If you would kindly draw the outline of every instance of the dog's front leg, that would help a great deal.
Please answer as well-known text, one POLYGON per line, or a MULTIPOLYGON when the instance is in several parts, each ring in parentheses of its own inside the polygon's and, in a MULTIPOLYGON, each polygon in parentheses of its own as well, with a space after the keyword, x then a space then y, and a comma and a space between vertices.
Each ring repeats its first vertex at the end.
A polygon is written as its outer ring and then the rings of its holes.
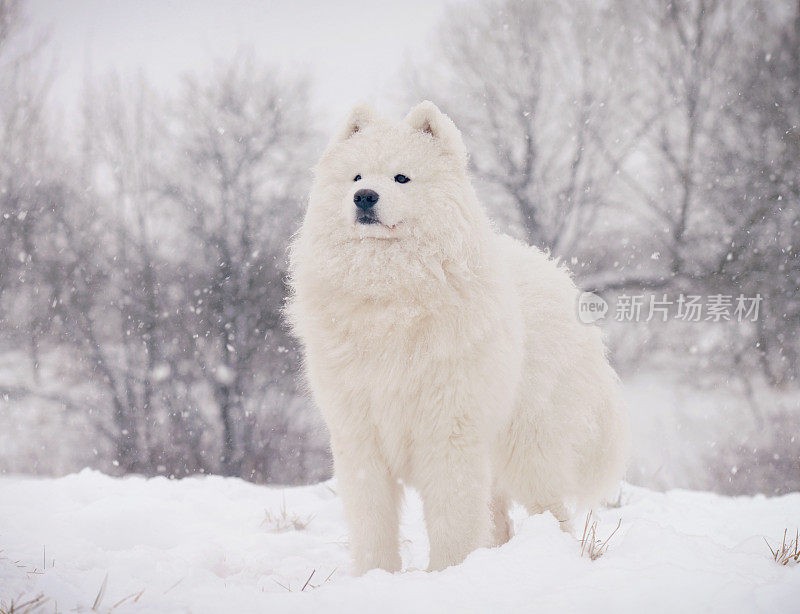
POLYGON ((430 544, 429 571, 441 570, 449 566, 461 563, 470 552, 480 547, 488 546, 490 542, 490 473, 488 455, 483 445, 468 436, 464 436, 459 428, 438 445, 426 466, 420 481, 426 522, 430 544))
POLYGON ((402 486, 391 474, 373 437, 367 435, 359 436, 332 433, 331 441, 339 493, 343 501, 346 519, 350 530, 350 544, 354 562, 354 570, 358 576, 373 568, 381 568, 390 572, 399 571, 401 566, 398 537, 399 529, 399 510, 402 486))

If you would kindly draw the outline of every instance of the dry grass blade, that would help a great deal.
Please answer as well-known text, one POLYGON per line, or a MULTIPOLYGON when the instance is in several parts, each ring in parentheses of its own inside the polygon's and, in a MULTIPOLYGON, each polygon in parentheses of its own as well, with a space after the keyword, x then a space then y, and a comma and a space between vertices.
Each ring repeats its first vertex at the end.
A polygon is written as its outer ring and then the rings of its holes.
POLYGON ((265 517, 260 526, 269 525, 274 532, 299 531, 306 529, 312 520, 313 516, 304 517, 292 512, 287 511, 285 499, 284 498, 281 508, 278 513, 274 513, 265 508, 265 517))
POLYGON ((305 591, 309 584, 316 571, 314 568, 305 583, 301 589, 301 592, 305 591))
POLYGON ((279 586, 283 588, 289 592, 292 592, 291 585, 287 586, 279 582, 273 578, 273 582, 274 582, 279 586))
POLYGON ((97 595, 92 607, 92 611, 97 611, 102 602, 107 585, 108 579, 108 575, 107 573, 97 595))
POLYGON ((32 614, 44 606, 49 600, 42 593, 33 598, 23 602, 12 601, 7 605, 0 603, 0 614, 32 614))
POLYGON ((144 592, 145 589, 143 589, 137 593, 133 593, 123 598, 117 602, 110 608, 109 612, 113 611, 113 610, 127 601, 132 598, 134 603, 137 602, 144 592))
POLYGON ((606 550, 611 539, 616 533, 619 529, 621 525, 621 519, 619 519, 616 527, 606 539, 600 547, 600 555, 606 550))
POLYGON ((788 529, 785 529, 781 545, 773 549, 765 537, 764 540, 771 552, 776 563, 783 566, 794 565, 800 563, 800 530, 796 530, 795 539, 790 539, 787 543, 788 529))
POLYGON ((185 578, 181 578, 177 581, 171 586, 166 590, 165 590, 163 594, 165 595, 179 585, 185 578))
POLYGON ((617 525, 605 540, 601 540, 597 538, 597 533, 598 519, 592 519, 593 515, 591 510, 587 515, 581 541, 581 557, 587 556, 593 561, 598 559, 607 551, 609 542, 619 529, 621 525, 621 518, 617 525))
MULTIPOLYGON (((312 584, 311 581, 317 571, 314 568, 299 591, 303 593, 307 589, 315 589, 327 583, 331 578, 338 568, 334 568, 322 582, 318 584, 312 584)), ((289 592, 294 592, 289 582, 287 586, 274 578, 271 579, 279 586, 289 592)))
MULTIPOLYGON (((593 516, 591 511, 587 514, 584 529, 582 534, 581 543, 581 557, 583 557, 585 553, 590 531, 589 530, 591 517, 593 516)), ((596 526, 596 520, 592 527, 591 534, 593 538, 595 532, 596 526)))

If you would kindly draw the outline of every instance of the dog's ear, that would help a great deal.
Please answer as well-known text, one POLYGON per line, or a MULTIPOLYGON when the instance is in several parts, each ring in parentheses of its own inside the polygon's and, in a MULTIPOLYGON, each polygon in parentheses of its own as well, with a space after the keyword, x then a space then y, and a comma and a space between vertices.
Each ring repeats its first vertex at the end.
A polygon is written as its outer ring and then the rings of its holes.
POLYGON ((369 105, 363 104, 358 104, 351 109, 347 121, 341 126, 334 139, 335 142, 343 142, 364 129, 375 120, 376 115, 373 109, 369 105))
POLYGON ((423 101, 410 111, 405 120, 413 129, 428 134, 435 140, 439 141, 444 151, 455 156, 466 163, 466 150, 460 132, 450 118, 439 110, 435 104, 429 101, 423 101))

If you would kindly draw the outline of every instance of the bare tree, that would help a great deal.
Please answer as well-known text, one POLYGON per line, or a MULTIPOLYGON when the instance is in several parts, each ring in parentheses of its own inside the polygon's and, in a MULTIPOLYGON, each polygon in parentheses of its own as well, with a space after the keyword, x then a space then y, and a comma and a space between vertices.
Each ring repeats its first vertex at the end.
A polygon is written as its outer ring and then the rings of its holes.
POLYGON ((47 293, 39 278, 37 265, 42 229, 48 226, 51 209, 59 203, 50 201, 52 193, 57 192, 60 179, 56 173, 59 166, 45 113, 52 76, 37 65, 43 38, 26 38, 21 3, 14 0, 3 0, 0 4, 0 135, 0 322, 8 325, 4 332, 18 342, 24 342, 30 356, 34 381, 38 378, 38 341, 47 331, 50 313, 46 300, 39 300, 37 295, 47 293))
POLYGON ((68 213, 58 218, 61 272, 53 281, 56 308, 65 336, 79 356, 81 368, 102 389, 91 421, 111 443, 119 471, 182 475, 198 471, 220 471, 262 481, 310 479, 326 471, 327 443, 307 405, 296 393, 297 354, 279 316, 284 295, 285 247, 299 215, 314 142, 303 82, 283 81, 248 58, 220 66, 210 80, 187 79, 181 100, 162 102, 142 78, 128 86, 112 75, 102 87, 87 89, 79 190, 66 195, 68 213))
MULTIPOLYGON (((280 311, 285 290, 285 248, 302 209, 314 138, 310 114, 306 106, 306 84, 302 81, 281 78, 272 71, 259 66, 248 56, 218 67, 210 80, 187 79, 180 107, 176 108, 173 138, 181 154, 171 169, 165 191, 182 206, 182 221, 188 231, 186 268, 192 289, 190 299, 194 314, 195 357, 213 396, 223 430, 222 471, 227 474, 241 473, 255 446, 264 445, 260 396, 278 380, 291 381, 297 367, 294 346, 281 326, 280 311)), ((286 436, 288 414, 274 413, 267 426, 277 437, 286 436)))
POLYGON ((452 9, 441 32, 435 60, 442 70, 417 66, 416 92, 440 101, 461 127, 469 144, 473 169, 497 215, 520 222, 529 241, 560 255, 575 255, 583 251, 579 243, 596 228, 603 209, 614 204, 608 184, 655 118, 647 114, 633 118, 623 108, 632 96, 631 88, 619 79, 627 52, 625 32, 619 33, 622 23, 617 13, 586 2, 562 6, 550 3, 506 1, 452 9), (601 133, 616 145, 613 153, 594 137, 601 133))
POLYGON ((578 262, 577 273, 593 290, 664 288, 708 278, 720 252, 727 254, 726 238, 708 203, 717 194, 715 155, 722 135, 734 128, 725 110, 735 99, 736 67, 742 58, 740 49, 754 16, 745 2, 719 2, 714 0, 650 1, 633 6, 625 2, 608 4, 576 3, 564 8, 541 2, 508 1, 453 10, 445 21, 436 58, 446 67, 442 74, 428 66, 418 72, 418 91, 441 100, 462 128, 470 144, 473 168, 496 212, 516 210, 529 241, 578 262), (714 241, 708 256, 695 249, 699 240, 714 241))
MULTIPOLYGON (((637 89, 637 105, 657 110, 651 129, 644 134, 637 153, 648 162, 643 170, 640 160, 618 167, 619 186, 630 207, 647 227, 651 249, 660 254, 660 265, 649 275, 623 274, 604 286, 608 289, 626 287, 661 287, 685 280, 695 280, 707 276, 709 262, 696 248, 698 240, 705 240, 719 228, 708 215, 716 187, 712 179, 717 173, 713 156, 720 133, 728 128, 724 109, 731 101, 732 67, 738 57, 736 50, 742 39, 736 32, 746 30, 746 3, 698 0, 671 2, 653 0, 634 7, 620 3, 620 10, 627 10, 626 26, 637 44, 636 54, 632 54, 629 69, 637 89)), ((608 143, 608 136, 594 133, 598 142, 608 143)))
POLYGON ((143 78, 126 87, 117 76, 110 76, 102 88, 87 88, 84 99, 84 128, 80 180, 83 189, 69 217, 62 220, 68 262, 74 265, 65 271, 71 283, 56 304, 77 351, 96 374, 113 409, 107 421, 102 412, 96 412, 98 427, 113 442, 121 471, 164 472, 179 475, 208 468, 200 445, 203 421, 197 409, 191 377, 178 367, 183 358, 179 307, 162 294, 162 287, 176 281, 176 267, 159 252, 159 235, 154 231, 164 219, 156 167, 165 154, 160 102, 143 78), (86 269, 92 267, 97 273, 93 275, 86 269))
POLYGON ((800 285, 800 169, 797 163, 800 155, 800 2, 761 4, 753 19, 750 40, 735 67, 734 86, 739 95, 735 103, 725 107, 726 117, 733 128, 721 133, 713 156, 722 177, 716 184, 715 211, 725 230, 720 247, 710 265, 710 274, 718 284, 754 295, 760 293, 764 298, 764 316, 755 323, 750 335, 739 350, 744 365, 754 366, 747 357, 757 356, 762 372, 773 387, 795 383, 800 359, 800 344, 797 333, 800 328, 800 300, 797 289, 800 285))

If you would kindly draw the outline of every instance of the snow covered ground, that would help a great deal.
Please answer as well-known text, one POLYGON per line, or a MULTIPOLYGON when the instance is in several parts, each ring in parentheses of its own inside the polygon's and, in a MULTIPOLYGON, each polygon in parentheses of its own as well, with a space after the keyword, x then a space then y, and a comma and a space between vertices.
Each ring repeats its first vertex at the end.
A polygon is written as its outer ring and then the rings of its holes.
POLYGON ((599 511, 598 537, 604 538, 622 520, 603 557, 593 561, 580 555, 579 540, 560 531, 552 515, 527 517, 521 509, 514 512, 517 536, 501 548, 475 551, 462 565, 437 573, 426 573, 427 549, 420 503, 412 493, 407 497, 402 546, 405 572, 395 575, 376 570, 360 578, 351 577, 341 505, 332 482, 306 487, 279 489, 256 486, 238 479, 209 477, 180 480, 109 477, 87 470, 57 479, 0 477, 0 612, 41 594, 48 599, 37 612, 69 611, 194 613, 305 612, 682 612, 796 612, 800 601, 800 566, 784 567, 775 563, 763 539, 778 543, 786 527, 793 533, 800 523, 800 492, 777 498, 727 498, 702 492, 672 491, 665 494, 630 486, 623 488, 619 507, 599 511))

